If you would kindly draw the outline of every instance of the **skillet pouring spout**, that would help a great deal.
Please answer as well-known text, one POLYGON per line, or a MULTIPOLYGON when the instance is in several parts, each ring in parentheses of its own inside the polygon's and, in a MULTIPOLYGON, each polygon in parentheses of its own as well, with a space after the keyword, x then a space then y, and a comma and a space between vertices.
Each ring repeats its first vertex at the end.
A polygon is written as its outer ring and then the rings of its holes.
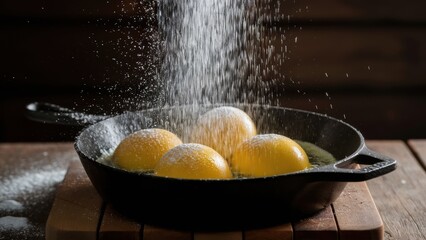
POLYGON ((323 114, 295 109, 264 105, 240 104, 225 104, 243 110, 253 119, 259 133, 274 133, 283 135, 293 139, 312 143, 332 154, 337 161, 333 163, 293 173, 257 178, 236 178, 224 180, 196 180, 169 178, 127 171, 107 165, 97 161, 104 154, 114 149, 122 139, 131 133, 144 128, 162 128, 175 132, 179 137, 189 125, 169 124, 177 119, 194 119, 211 109, 221 105, 185 106, 177 106, 165 108, 156 108, 126 113, 109 117, 103 116, 93 118, 91 122, 82 122, 73 118, 70 110, 59 109, 50 105, 32 105, 30 117, 50 123, 63 123, 84 125, 82 131, 76 136, 74 146, 84 168, 93 185, 102 198, 124 215, 144 223, 181 229, 200 230, 226 230, 261 227, 268 225, 273 225, 314 214, 328 206, 338 198, 348 182, 364 181, 384 175, 396 169, 396 160, 379 154, 367 148, 362 134, 355 128, 347 123, 323 114), (49 114, 52 109, 55 114, 49 114))

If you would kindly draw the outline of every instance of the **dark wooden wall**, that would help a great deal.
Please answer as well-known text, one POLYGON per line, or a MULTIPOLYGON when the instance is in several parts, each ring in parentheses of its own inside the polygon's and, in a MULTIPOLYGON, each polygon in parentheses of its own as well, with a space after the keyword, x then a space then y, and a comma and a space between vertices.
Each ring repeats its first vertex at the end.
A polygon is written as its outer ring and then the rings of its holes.
MULTIPOLYGON (((358 128, 368 138, 426 138, 426 16, 424 12, 425 2, 418 0, 404 2, 393 0, 360 1, 356 0, 294 0, 278 1, 268 1, 269 8, 263 13, 271 18, 264 20, 265 32, 263 43, 269 46, 282 46, 281 36, 286 35, 285 44, 288 48, 285 64, 276 63, 272 55, 268 64, 276 66, 276 71, 266 75, 264 80, 279 79, 278 74, 287 76, 274 90, 281 105, 324 113, 344 120, 358 128)), ((154 61, 155 39, 153 35, 151 17, 155 10, 146 6, 150 4, 147 0, 138 3, 131 0, 126 0, 119 3, 102 1, 73 1, 69 2, 48 0, 22 1, 0 1, 0 111, 0 141, 71 141, 81 128, 39 123, 27 119, 24 114, 26 104, 36 101, 45 101, 82 111, 99 114, 108 113, 114 114, 129 109, 128 101, 150 84, 154 84, 151 69, 140 70, 143 63, 154 61), (132 41, 143 41, 150 44, 151 48, 135 48, 132 41)), ((148 104, 156 95, 148 92, 136 98, 142 105, 148 104)))

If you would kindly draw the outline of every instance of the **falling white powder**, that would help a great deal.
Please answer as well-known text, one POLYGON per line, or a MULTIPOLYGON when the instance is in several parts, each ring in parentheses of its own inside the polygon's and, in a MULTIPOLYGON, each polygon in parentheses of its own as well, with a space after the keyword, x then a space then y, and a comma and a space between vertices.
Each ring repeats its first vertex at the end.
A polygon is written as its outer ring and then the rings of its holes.
POLYGON ((201 1, 197 0, 166 0, 159 2, 159 26, 164 42, 164 55, 159 78, 164 80, 166 105, 203 104, 213 104, 229 102, 234 103, 252 103, 267 104, 271 94, 266 94, 269 89, 267 81, 261 81, 263 76, 270 72, 272 65, 267 65, 275 49, 271 43, 263 42, 262 37, 263 31, 255 19, 261 10, 254 10, 266 7, 254 1, 234 0, 201 1), (263 63, 265 67, 261 70, 254 49, 262 45, 263 63))
POLYGON ((160 5, 159 19, 165 40, 165 60, 162 67, 163 78, 167 87, 167 100, 170 105, 196 103, 216 103, 228 100, 233 101, 237 90, 241 85, 241 80, 246 70, 248 61, 247 57, 241 49, 245 43, 247 24, 244 14, 246 7, 245 2, 240 0, 226 0, 210 1, 185 0, 181 1, 166 1, 160 5))

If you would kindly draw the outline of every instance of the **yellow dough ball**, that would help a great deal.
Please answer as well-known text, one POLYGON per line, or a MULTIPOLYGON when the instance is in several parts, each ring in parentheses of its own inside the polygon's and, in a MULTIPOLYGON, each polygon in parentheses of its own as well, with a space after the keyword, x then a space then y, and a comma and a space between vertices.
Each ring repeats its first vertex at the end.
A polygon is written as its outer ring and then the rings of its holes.
POLYGON ((261 134, 243 142, 235 151, 232 156, 230 163, 233 172, 244 176, 253 177, 262 177, 283 174, 303 170, 310 167, 310 163, 307 155, 301 146, 293 140, 284 136, 276 134, 261 134))
POLYGON ((257 131, 254 123, 250 116, 243 111, 237 108, 228 106, 224 106, 222 107, 214 108, 201 116, 192 130, 189 138, 190 142, 199 143, 210 147, 214 149, 226 159, 228 159, 236 147, 244 141, 256 135, 257 131))
POLYGON ((149 171, 153 170, 159 159, 168 151, 174 147, 183 143, 178 136, 171 132, 163 129, 155 128, 151 128, 149 129, 142 129, 131 134, 122 140, 117 147, 114 152, 111 159, 113 163, 120 168, 131 171, 149 171))
POLYGON ((158 176, 187 179, 227 179, 232 178, 232 173, 227 161, 223 159, 221 155, 211 148, 204 145, 192 143, 178 145, 166 153, 158 162, 154 170, 154 174, 158 176))

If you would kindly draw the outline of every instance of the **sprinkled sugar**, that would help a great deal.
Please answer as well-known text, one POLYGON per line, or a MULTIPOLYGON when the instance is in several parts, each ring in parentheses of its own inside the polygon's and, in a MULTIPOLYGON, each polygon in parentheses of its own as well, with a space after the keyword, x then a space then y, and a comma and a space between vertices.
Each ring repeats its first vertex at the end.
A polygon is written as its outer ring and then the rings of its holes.
POLYGON ((0 212, 11 212, 13 211, 18 212, 23 210, 24 209, 23 205, 19 202, 14 200, 3 200, 5 201, 0 201, 0 212))
POLYGON ((26 229, 31 227, 31 224, 29 223, 27 218, 23 217, 6 216, 4 217, 0 217, 0 229, 1 231, 8 230, 21 230, 26 229))
POLYGON ((11 176, 1 181, 0 192, 4 195, 10 197, 17 197, 24 194, 30 194, 41 189, 49 186, 62 180, 66 171, 64 170, 51 169, 48 165, 45 169, 39 169, 38 171, 28 172, 24 172, 20 175, 16 176, 11 176))
POLYGON ((60 148, 66 150, 52 152, 47 148, 41 148, 36 143, 35 146, 27 149, 30 152, 22 155, 19 152, 15 154, 16 158, 9 158, 9 152, 0 150, 0 157, 5 162, 0 169, 0 240, 8 240, 45 239, 44 231, 47 217, 54 199, 56 187, 64 178, 69 161, 77 161, 78 157, 73 149, 59 145, 55 146, 55 149, 60 148))

